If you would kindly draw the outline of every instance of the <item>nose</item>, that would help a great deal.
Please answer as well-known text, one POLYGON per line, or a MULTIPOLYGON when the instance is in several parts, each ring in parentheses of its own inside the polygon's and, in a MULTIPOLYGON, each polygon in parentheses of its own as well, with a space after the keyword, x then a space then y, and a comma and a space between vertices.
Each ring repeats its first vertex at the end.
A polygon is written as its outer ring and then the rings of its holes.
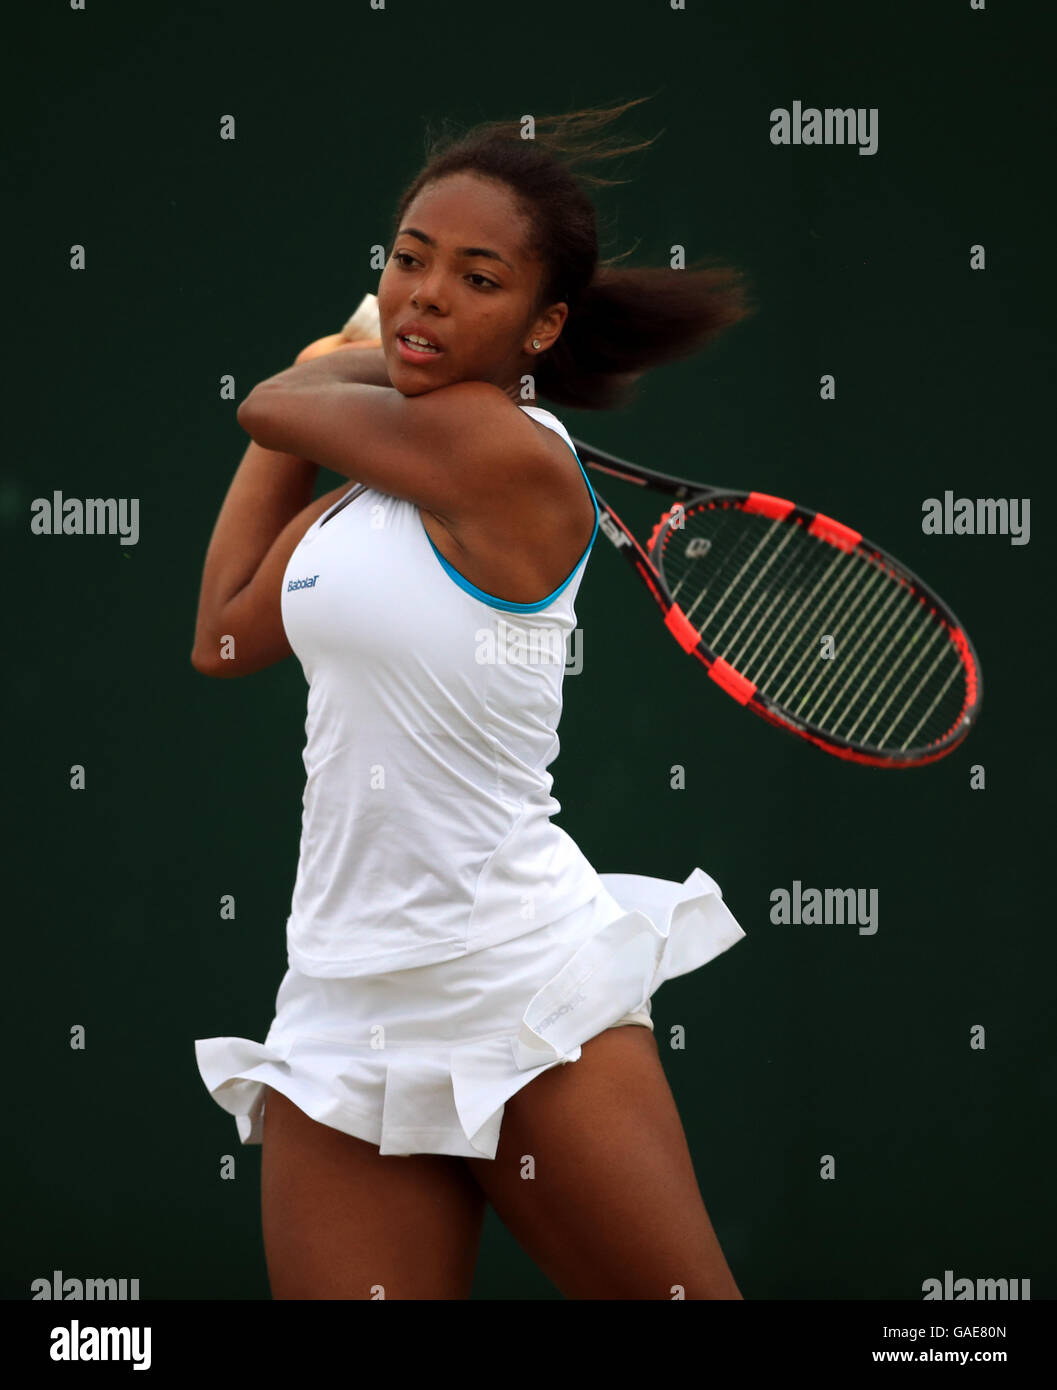
POLYGON ((411 296, 412 302, 418 310, 430 309, 443 313, 443 291, 438 285, 436 277, 430 278, 424 276, 418 282, 411 296))

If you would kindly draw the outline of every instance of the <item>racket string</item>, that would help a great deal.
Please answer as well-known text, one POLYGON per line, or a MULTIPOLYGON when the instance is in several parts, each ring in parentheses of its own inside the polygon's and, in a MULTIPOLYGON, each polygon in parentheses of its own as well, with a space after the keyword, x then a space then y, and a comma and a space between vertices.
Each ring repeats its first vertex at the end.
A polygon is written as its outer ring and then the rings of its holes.
MULTIPOLYGON (((875 662, 875 669, 886 662, 896 644, 905 634, 913 619, 913 598, 907 594, 901 595, 890 589, 889 595, 879 612, 847 655, 852 657, 880 618, 894 603, 894 610, 852 671, 848 675, 839 690, 835 692, 829 705, 820 718, 828 723, 831 718, 834 706, 846 692, 849 684, 862 673, 863 668, 878 644, 891 629, 901 613, 905 611, 903 622, 875 662)), ((820 692, 819 700, 804 714, 809 721, 814 719, 819 701, 826 698, 829 691, 828 686, 820 692)), ((850 712, 850 707, 832 719, 833 727, 837 729, 850 712)), ((834 670, 829 686, 839 673, 834 670)))
MULTIPOLYGON (((701 633, 705 627, 709 627, 719 610, 725 605, 743 576, 757 560, 761 551, 766 547, 778 522, 773 522, 751 551, 718 599, 708 616, 697 630, 701 633)), ((762 580, 777 556, 777 551, 763 564, 757 566, 754 578, 745 593, 732 610, 720 629, 714 636, 712 642, 718 642, 752 591, 762 580)), ((695 610, 702 594, 686 612, 686 616, 693 622, 695 610)), ((789 528, 782 528, 789 533, 785 538, 786 544, 793 534, 789 528)))
MULTIPOLYGON (((775 699, 781 699, 789 682, 797 675, 806 662, 820 657, 820 640, 827 637, 834 641, 834 647, 836 651, 836 638, 840 631, 837 622, 843 604, 856 599, 856 591, 849 581, 845 563, 849 558, 846 553, 842 553, 835 566, 834 582, 823 601, 831 605, 823 610, 817 620, 815 630, 807 632, 803 651, 795 667, 791 670, 782 684, 775 692, 775 699)), ((870 575, 858 596, 851 611, 871 593, 875 576, 870 575)), ((811 672, 810 665, 789 695, 787 703, 797 696, 811 672)), ((823 669, 825 673, 831 674, 834 668, 831 657, 823 669)), ((882 591, 879 587, 878 592, 869 597, 872 605, 882 591)))
POLYGON ((910 745, 927 718, 932 714, 935 708, 950 686, 961 671, 961 663, 957 662, 925 712, 900 746, 900 751, 906 751, 910 745))
MULTIPOLYGON (((862 668, 865 662, 903 611, 904 603, 910 601, 902 626, 892 638, 875 665, 884 662, 898 638, 904 634, 913 617, 913 601, 909 594, 883 582, 879 573, 875 572, 876 584, 872 586, 875 591, 861 617, 867 617, 878 599, 882 600, 876 614, 848 651, 846 644, 855 636, 855 625, 847 632, 834 633, 835 641, 839 635, 845 663, 854 656, 871 631, 891 607, 892 613, 858 664, 848 676, 823 717, 827 718, 835 702, 862 668)), ((830 687, 839 674, 840 667, 831 661, 826 668, 818 673, 799 708, 807 719, 813 720, 819 703, 825 699, 830 687), (811 708, 805 711, 802 707, 823 678, 826 682, 811 708)), ((837 716, 837 725, 843 716, 837 716)), ((863 595, 868 591, 864 586, 863 595)))
MULTIPOLYGON (((937 628, 921 650, 898 684, 894 688, 866 731, 864 737, 869 739, 891 704, 940 636, 942 631, 937 628)), ((885 736, 886 741, 891 735, 892 731, 902 720, 915 697, 925 685, 946 652, 941 647, 926 675, 909 697, 885 736)), ((855 727, 860 723, 877 697, 878 691, 861 715, 855 727)))
MULTIPOLYGON (((796 580, 806 572, 802 557, 794 551, 785 557, 785 562, 773 579, 774 596, 746 637, 744 641, 737 649, 733 645, 741 635, 745 621, 731 639, 731 664, 740 670, 753 665, 766 641, 766 635, 753 651, 751 646, 763 625, 771 616, 777 604, 786 599, 785 608, 775 618, 767 632, 773 632, 795 597, 795 590, 790 590, 790 579, 796 580)), ((745 622, 752 618, 766 597, 766 593, 757 601, 745 622)))
POLYGON ((679 601, 679 595, 677 591, 685 583, 694 578, 694 571, 698 564, 706 560, 711 550, 719 547, 724 537, 724 532, 729 525, 731 518, 731 509, 722 509, 719 525, 715 527, 707 538, 703 537, 697 538, 707 542, 699 553, 690 561, 686 573, 676 584, 672 591, 673 598, 679 601))
MULTIPOLYGON (((746 671, 755 684, 762 686, 772 668, 780 672, 784 663, 794 659, 801 648, 797 638, 796 624, 807 606, 830 577, 833 561, 829 564, 821 563, 802 565, 793 575, 786 602, 769 627, 761 636, 754 651, 739 659, 745 661, 746 671), (805 596, 804 587, 817 573, 818 577, 805 596), (795 611, 790 615, 790 606, 800 600, 795 611), (788 640, 789 645, 783 649, 783 644, 788 640)), ((804 645, 810 645, 810 634, 804 631, 804 645)), ((828 558, 819 556, 818 561, 824 561, 828 558)))

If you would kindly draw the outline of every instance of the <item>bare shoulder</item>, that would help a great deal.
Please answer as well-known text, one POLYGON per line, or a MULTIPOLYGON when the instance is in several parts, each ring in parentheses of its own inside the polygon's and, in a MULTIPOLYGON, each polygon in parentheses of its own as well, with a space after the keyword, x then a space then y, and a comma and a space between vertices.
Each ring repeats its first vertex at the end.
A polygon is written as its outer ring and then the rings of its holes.
POLYGON ((516 405, 505 392, 490 383, 479 381, 462 381, 441 388, 420 399, 429 399, 437 408, 451 442, 457 445, 465 443, 467 439, 485 452, 508 446, 544 457, 553 457, 548 437, 555 433, 536 422, 516 405), (541 442, 547 446, 539 450, 541 442))
POLYGON ((555 589, 566 578, 590 541, 595 521, 594 505, 576 456, 562 436, 517 407, 506 394, 485 383, 458 383, 464 420, 467 407, 480 403, 480 414, 473 417, 482 428, 468 431, 479 469, 489 474, 493 485, 477 488, 472 504, 467 498, 454 516, 429 512, 424 518, 428 535, 444 556, 469 580, 488 592, 515 602, 534 602, 555 589))
POLYGON ((446 516, 445 521, 468 528, 482 520, 490 524, 497 512, 509 513, 514 503, 519 511, 530 513, 530 525, 545 520, 589 515, 593 524, 593 508, 576 456, 559 433, 540 422, 516 405, 506 393, 487 382, 465 381, 438 390, 432 395, 442 397, 444 448, 456 450, 464 463, 469 454, 479 485, 462 497, 459 515, 446 516))
POLYGON ((511 503, 531 497, 546 503, 548 498, 564 510, 580 475, 574 455, 556 432, 534 420, 497 387, 487 382, 465 381, 445 386, 418 400, 429 400, 438 452, 472 474, 475 485, 462 491, 444 519, 450 523, 472 525, 475 520, 491 517, 496 510, 508 510, 511 503), (577 476, 571 478, 570 463, 577 476))

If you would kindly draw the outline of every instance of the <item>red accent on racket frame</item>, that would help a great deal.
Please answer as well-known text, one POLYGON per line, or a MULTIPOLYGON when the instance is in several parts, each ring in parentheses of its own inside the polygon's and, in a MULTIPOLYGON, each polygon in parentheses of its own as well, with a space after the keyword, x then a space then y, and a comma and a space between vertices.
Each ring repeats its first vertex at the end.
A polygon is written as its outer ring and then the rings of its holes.
POLYGON ((700 635, 678 605, 673 604, 665 618, 665 625, 685 652, 693 652, 700 642, 700 635))
POLYGON ((809 533, 839 549, 847 551, 854 549, 862 539, 861 533, 819 512, 808 528, 809 533))
POLYGON ((756 691, 757 687, 722 658, 717 658, 709 669, 709 675, 720 687, 740 704, 745 705, 751 700, 756 691))
POLYGON ((962 709, 970 708, 976 703, 977 695, 977 679, 976 670, 965 633, 960 629, 950 629, 952 640, 962 659, 966 672, 967 689, 965 705, 962 709))
POLYGON ((649 555, 652 550, 658 534, 671 515, 671 511, 665 511, 652 530, 644 548, 649 555))
POLYGON ((652 530, 644 548, 648 555, 652 550, 658 534, 675 512, 679 511, 685 513, 685 509, 681 503, 677 503, 673 508, 662 513, 661 517, 652 530))
POLYGON ((743 510, 750 513, 755 513, 778 520, 784 520, 793 509, 795 504, 791 501, 775 496, 754 491, 749 494, 743 505, 743 510))

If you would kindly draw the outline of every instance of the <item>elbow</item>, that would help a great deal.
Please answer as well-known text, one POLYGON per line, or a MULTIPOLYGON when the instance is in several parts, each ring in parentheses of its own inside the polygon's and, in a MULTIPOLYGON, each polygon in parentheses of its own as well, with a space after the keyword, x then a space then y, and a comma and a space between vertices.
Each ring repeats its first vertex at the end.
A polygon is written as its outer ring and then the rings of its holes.
POLYGON ((232 660, 223 660, 219 655, 219 642, 205 643, 199 639, 194 644, 191 655, 191 665, 196 672, 206 677, 220 678, 240 673, 233 669, 237 664, 232 660))
POLYGON ((274 447, 269 441, 271 435, 269 419, 274 419, 274 413, 262 408, 263 386, 256 386, 247 396, 237 409, 236 418, 239 425, 251 438, 256 443, 263 448, 270 449, 274 447))
POLYGON ((236 419, 241 428, 253 437, 257 420, 257 403, 255 399, 257 388, 253 389, 241 403, 236 412, 236 419))
POLYGON ((248 656, 244 654, 237 660, 234 654, 220 655, 218 649, 220 644, 218 643, 207 649, 196 644, 191 653, 191 662, 193 669, 201 675, 215 679, 235 679, 254 673, 259 667, 252 652, 248 656))
POLYGON ((192 654, 192 665, 199 674, 215 679, 233 679, 250 673, 238 667, 234 661, 214 662, 202 660, 192 654))
POLYGON ((209 627, 203 620, 200 612, 195 623, 195 629, 190 658, 192 667, 197 673, 207 676, 213 674, 215 667, 215 657, 217 649, 217 643, 208 638, 209 627))
POLYGON ((192 651, 191 658, 191 664, 194 670, 200 674, 206 676, 211 676, 216 674, 215 667, 203 657, 197 648, 192 651))

